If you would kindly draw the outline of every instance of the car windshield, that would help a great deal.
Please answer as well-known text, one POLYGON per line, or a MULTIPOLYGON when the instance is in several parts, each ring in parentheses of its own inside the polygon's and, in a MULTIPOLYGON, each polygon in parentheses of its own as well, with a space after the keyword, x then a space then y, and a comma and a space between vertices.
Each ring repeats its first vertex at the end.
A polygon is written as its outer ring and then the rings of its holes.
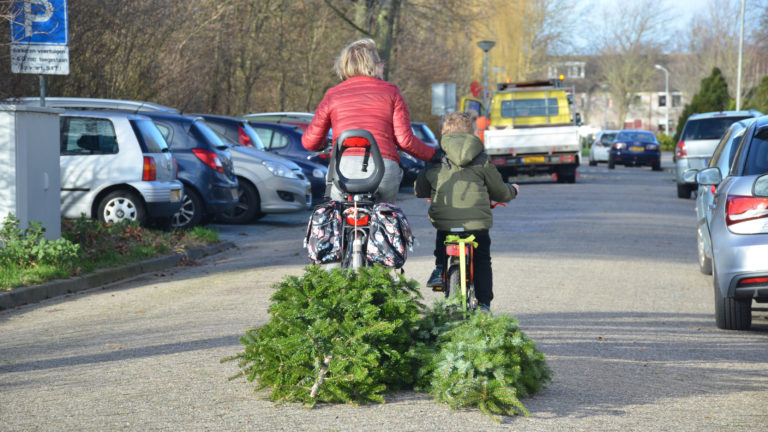
POLYGON ((743 175, 758 175, 768 173, 768 129, 762 129, 752 139, 750 144, 744 171, 743 175))
POLYGON ((223 141, 222 142, 221 138, 202 121, 198 120, 199 121, 195 121, 191 129, 192 134, 197 138, 201 138, 208 143, 214 147, 219 148, 227 148, 230 146, 223 141))
POLYGON ((544 116, 555 116, 559 114, 558 100, 555 98, 543 98, 541 99, 519 99, 502 101, 501 106, 501 116, 508 118, 544 116))
POLYGON ((616 141, 639 141, 652 142, 656 141, 654 133, 649 132, 633 131, 631 132, 620 132, 616 138, 616 141))
POLYGON ((160 153, 168 150, 168 146, 166 141, 160 131, 151 120, 132 120, 131 124, 135 132, 143 151, 149 153, 160 153))
POLYGON ((609 144, 613 142, 616 136, 616 133, 608 133, 603 135, 600 139, 600 142, 604 144, 609 144))
POLYGON ((420 140, 427 142, 437 142, 436 138, 432 132, 428 127, 420 125, 415 125, 412 127, 414 135, 420 140))
POLYGON ((704 118, 700 119, 688 120, 683 131, 682 140, 713 139, 718 139, 722 137, 729 126, 738 121, 746 119, 751 117, 745 116, 731 116, 727 117, 704 118))
POLYGON ((261 151, 265 151, 265 148, 261 140, 256 132, 247 122, 244 122, 239 125, 250 140, 254 148, 261 151))

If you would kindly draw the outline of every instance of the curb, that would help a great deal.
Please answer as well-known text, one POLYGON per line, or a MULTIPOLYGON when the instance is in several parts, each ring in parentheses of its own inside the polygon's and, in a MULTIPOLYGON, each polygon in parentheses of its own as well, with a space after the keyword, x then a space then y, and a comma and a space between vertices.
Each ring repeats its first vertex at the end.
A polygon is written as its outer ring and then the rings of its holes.
POLYGON ((39 302, 49 298, 69 294, 102 286, 143 273, 160 270, 177 265, 180 261, 187 259, 192 260, 219 253, 236 246, 231 242, 226 241, 206 247, 190 250, 186 252, 128 264, 120 267, 101 269, 88 274, 67 279, 59 279, 36 285, 12 289, 11 291, 0 293, 0 310, 14 308, 22 305, 39 302))

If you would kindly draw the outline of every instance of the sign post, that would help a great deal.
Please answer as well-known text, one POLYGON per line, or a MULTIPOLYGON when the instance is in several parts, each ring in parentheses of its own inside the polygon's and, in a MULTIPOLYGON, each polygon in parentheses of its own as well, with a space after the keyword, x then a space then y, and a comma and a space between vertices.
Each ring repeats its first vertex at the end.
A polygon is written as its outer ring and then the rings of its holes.
POLYGON ((11 6, 11 68, 13 73, 40 74, 41 94, 41 105, 44 105, 45 89, 45 82, 44 75, 69 75, 69 62, 67 4, 66 0, 14 0, 11 6))

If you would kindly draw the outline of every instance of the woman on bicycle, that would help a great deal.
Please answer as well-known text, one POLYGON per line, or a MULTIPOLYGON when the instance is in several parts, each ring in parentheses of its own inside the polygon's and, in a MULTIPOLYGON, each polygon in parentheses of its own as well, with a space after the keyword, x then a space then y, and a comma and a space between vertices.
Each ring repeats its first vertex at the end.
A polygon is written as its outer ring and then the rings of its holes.
MULTIPOLYGON (((378 196, 381 201, 394 202, 402 177, 398 148, 424 161, 440 160, 443 151, 428 146, 413 135, 408 108, 397 86, 382 80, 383 64, 372 39, 360 39, 344 48, 335 63, 335 69, 342 82, 328 90, 316 110, 314 117, 302 138, 302 146, 311 151, 319 151, 327 148, 327 132, 332 129, 334 142, 343 131, 350 129, 365 129, 373 134, 384 160, 384 176, 378 188, 378 196)), ((362 171, 364 149, 354 149, 345 152, 341 159, 340 170, 348 178, 367 177, 362 171)), ((333 185, 330 196, 334 200, 344 199, 340 191, 333 185)))
POLYGON ((489 231, 493 223, 490 201, 509 202, 517 196, 519 189, 516 184, 506 184, 497 169, 490 161, 478 136, 475 118, 469 112, 455 112, 446 116, 442 130, 441 148, 445 151, 447 162, 433 165, 420 173, 416 180, 414 191, 418 198, 431 198, 428 215, 437 232, 434 251, 436 267, 429 279, 428 286, 439 286, 442 282, 443 264, 445 260, 445 236, 451 234, 474 235, 478 245, 474 251, 474 284, 479 310, 489 312, 493 297, 489 231))

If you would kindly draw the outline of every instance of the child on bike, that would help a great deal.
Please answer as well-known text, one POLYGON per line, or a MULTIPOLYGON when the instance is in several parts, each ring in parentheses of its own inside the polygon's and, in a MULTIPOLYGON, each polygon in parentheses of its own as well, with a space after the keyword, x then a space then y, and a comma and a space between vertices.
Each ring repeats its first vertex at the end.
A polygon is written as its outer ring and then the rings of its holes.
POLYGON ((414 185, 415 195, 420 198, 431 198, 428 215, 433 225, 437 230, 434 253, 436 266, 426 285, 436 288, 442 285, 443 264, 445 260, 445 236, 451 234, 474 235, 477 243, 474 253, 474 282, 479 311, 489 312, 493 297, 489 231, 493 222, 491 201, 508 202, 517 196, 519 189, 516 184, 506 184, 486 153, 483 144, 477 135, 477 125, 473 114, 465 112, 455 112, 446 116, 442 129, 441 147, 446 154, 442 162, 429 166, 418 175, 414 185))

